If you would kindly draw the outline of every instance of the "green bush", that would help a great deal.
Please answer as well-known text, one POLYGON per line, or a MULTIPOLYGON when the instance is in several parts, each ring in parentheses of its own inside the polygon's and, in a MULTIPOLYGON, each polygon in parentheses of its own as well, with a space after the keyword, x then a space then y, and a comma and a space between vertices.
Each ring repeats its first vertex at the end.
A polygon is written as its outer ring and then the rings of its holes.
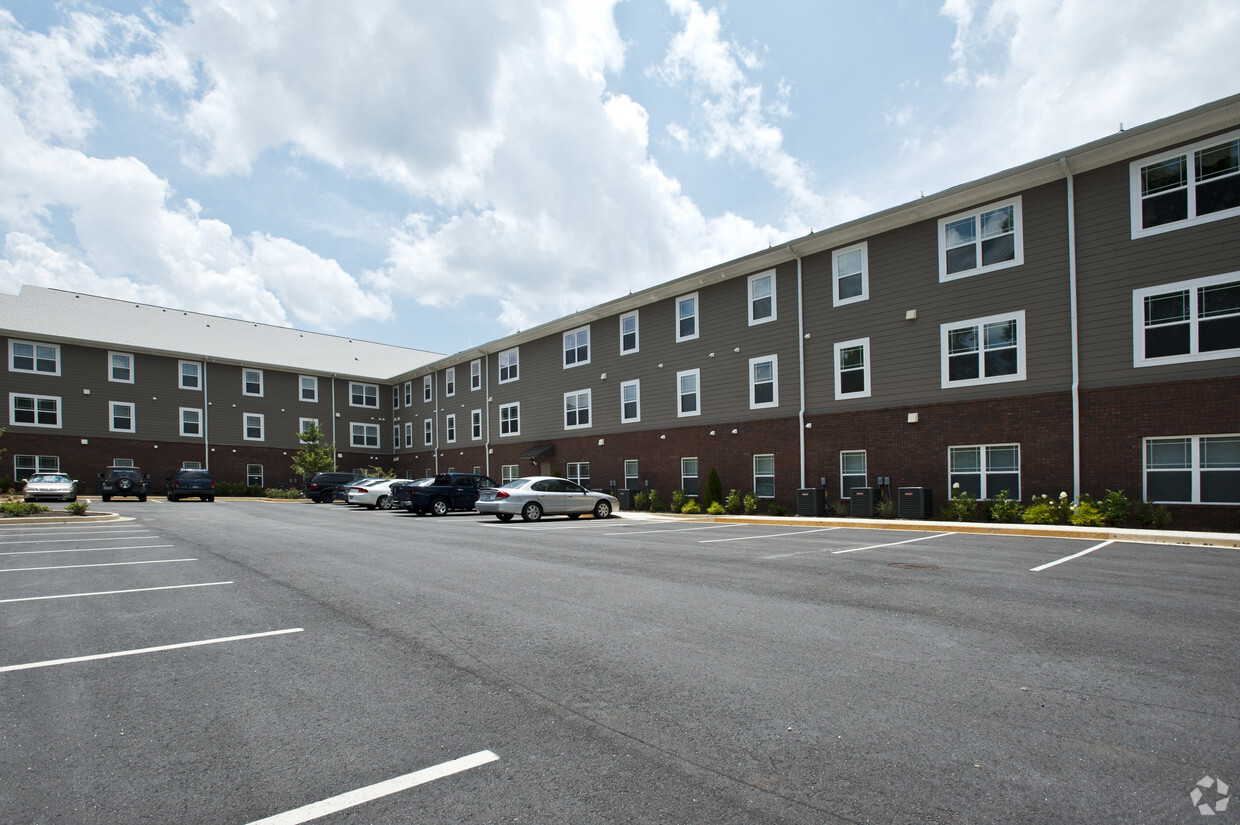
POLYGON ((645 511, 649 509, 649 497, 647 493, 643 491, 639 491, 633 495, 632 504, 634 511, 645 511))
POLYGON ((657 489, 651 488, 649 496, 649 508, 651 512, 663 512, 667 509, 666 505, 659 496, 657 489))
POLYGON ((835 517, 847 517, 851 515, 851 505, 848 500, 840 499, 832 500, 828 505, 828 510, 831 515, 835 517))
POLYGON ((992 499, 987 502, 985 508, 986 516, 989 521, 1000 523, 1014 523, 1020 521, 1024 508, 1019 501, 1009 498, 1009 490, 1002 490, 992 499))
POLYGON ((688 499, 683 506, 681 512, 685 514, 701 514, 701 508, 697 501, 693 499, 688 499))
POLYGON ((282 499, 298 499, 303 497, 301 491, 289 489, 268 488, 262 491, 262 495, 267 498, 282 499))
POLYGON ((709 472, 704 493, 702 499, 702 505, 708 509, 710 504, 723 501, 723 490, 721 480, 717 471, 714 467, 709 472))
POLYGON ((1134 517, 1139 526, 1150 529, 1165 529, 1171 524, 1171 514, 1168 508, 1164 505, 1147 502, 1142 502, 1135 505, 1134 509, 1134 517))
POLYGON ((682 489, 678 489, 672 493, 672 500, 671 509, 673 513, 677 513, 684 512, 684 508, 688 500, 687 493, 682 489))
POLYGON ((1069 523, 1076 526, 1100 527, 1105 525, 1104 513, 1089 494, 1083 494, 1080 501, 1071 507, 1071 513, 1069 517, 1069 523))
POLYGON ((944 520, 965 522, 976 520, 977 510, 977 500, 959 486, 956 482, 953 486, 953 493, 947 504, 942 509, 940 515, 944 520))
POLYGON ((884 497, 875 505, 875 517, 882 519, 894 519, 897 513, 897 506, 895 501, 884 497))
POLYGON ((64 510, 74 516, 85 516, 91 504, 88 500, 80 500, 66 504, 64 510))
POLYGON ((1067 524, 1072 513, 1072 504, 1066 493, 1061 493, 1058 498, 1052 498, 1044 494, 1033 499, 1022 515, 1023 522, 1031 524, 1067 524))
POLYGON ((717 501, 710 504, 707 508, 707 513, 714 515, 723 515, 727 512, 723 504, 717 501))
POLYGON ((1102 501, 1098 502, 1098 506, 1102 514, 1106 526, 1120 526, 1128 522, 1131 503, 1122 490, 1107 490, 1106 495, 1102 501))
POLYGON ((743 501, 740 493, 736 488, 729 491, 724 503, 724 508, 727 514, 736 515, 743 513, 743 501))
POLYGON ((744 509, 744 513, 747 515, 756 515, 759 502, 759 499, 755 491, 745 494, 743 503, 744 509))
POLYGON ((768 510, 770 515, 780 517, 787 515, 787 510, 784 506, 777 504, 771 504, 768 510))
POLYGON ((51 509, 45 505, 41 505, 34 502, 27 502, 19 500, 5 501, 0 505, 0 512, 5 517, 19 517, 36 515, 40 513, 48 512, 51 509))

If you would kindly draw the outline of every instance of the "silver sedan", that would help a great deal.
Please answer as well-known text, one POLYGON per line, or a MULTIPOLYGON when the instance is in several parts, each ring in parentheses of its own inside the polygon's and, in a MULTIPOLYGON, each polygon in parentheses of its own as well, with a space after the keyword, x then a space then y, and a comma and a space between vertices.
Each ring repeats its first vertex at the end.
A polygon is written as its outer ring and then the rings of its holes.
POLYGON ((77 501, 77 481, 62 473, 41 473, 33 475, 27 479, 23 492, 24 500, 28 502, 38 499, 50 499, 71 501, 77 501))
POLYGON ((516 479, 498 488, 483 488, 475 505, 477 512, 494 514, 500 521, 510 521, 516 514, 526 521, 537 521, 545 515, 566 515, 571 519, 589 513, 596 518, 609 518, 618 507, 618 500, 609 494, 591 491, 573 482, 557 477, 536 476, 516 479))

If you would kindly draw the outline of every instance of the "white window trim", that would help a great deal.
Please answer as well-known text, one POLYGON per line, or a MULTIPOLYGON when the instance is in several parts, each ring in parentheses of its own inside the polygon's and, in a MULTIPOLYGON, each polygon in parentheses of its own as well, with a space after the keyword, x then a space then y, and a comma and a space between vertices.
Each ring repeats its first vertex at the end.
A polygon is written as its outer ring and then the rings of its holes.
POLYGON ((868 242, 863 241, 859 244, 832 251, 832 294, 833 306, 843 306, 868 300, 869 296, 868 283, 868 242), (856 251, 860 251, 861 265, 861 291, 859 295, 843 299, 839 298, 839 282, 841 277, 850 276, 857 273, 850 272, 841 274, 839 266, 839 259, 843 256, 856 251))
POLYGON ((871 376, 870 337, 835 343, 834 348, 834 364, 835 400, 870 398, 872 389, 871 376), (861 346, 863 350, 863 373, 865 386, 863 391, 847 393, 843 392, 842 385, 843 370, 840 362, 841 352, 845 349, 852 348, 861 346))
POLYGON ((298 396, 300 401, 307 403, 318 403, 319 397, 318 376, 299 375, 298 380, 298 396), (309 379, 312 383, 313 398, 305 398, 304 393, 307 388, 303 386, 303 382, 309 379))
POLYGON ((243 440, 250 441, 265 441, 265 414, 248 413, 243 413, 242 419, 243 423, 243 440), (259 430, 259 436, 256 438, 249 435, 249 419, 255 416, 258 420, 259 430))
MULTIPOLYGON (((589 389, 565 392, 563 396, 562 420, 565 430, 587 429, 592 427, 593 423, 593 417, 592 390, 589 389), (571 425, 567 424, 568 408, 569 397, 578 398, 583 395, 586 397, 587 422, 583 424, 580 423, 571 425)), ((583 408, 579 406, 578 413, 583 408)))
POLYGON ((940 327, 941 375, 941 388, 946 389, 1020 381, 1026 380, 1026 323, 1024 310, 943 324, 940 327), (1017 372, 1012 374, 992 377, 981 376, 977 378, 954 381, 949 381, 949 332, 967 327, 977 327, 979 331, 979 358, 984 359, 984 325, 1009 320, 1017 321, 1017 372))
MULTIPOLYGON (((965 475, 965 473, 953 473, 951 463, 952 451, 960 449, 979 449, 980 459, 978 473, 980 477, 981 500, 989 500, 1004 490, 990 490, 987 482, 988 476, 999 473, 990 468, 989 461, 989 448, 1015 447, 1017 456, 1017 467, 1015 471, 1019 485, 1022 489, 1018 491, 1017 500, 1023 492, 1024 483, 1023 478, 1024 457, 1019 442, 1000 442, 985 444, 953 444, 948 446, 947 453, 947 470, 949 479, 954 475, 965 475)), ((947 496, 951 497, 951 489, 947 496)))
POLYGON ((109 351, 107 355, 107 374, 109 382, 129 384, 133 384, 135 377, 135 359, 132 353, 116 351, 109 351), (129 379, 119 379, 114 377, 112 360, 114 356, 119 356, 127 358, 129 362, 129 379))
POLYGON ((445 372, 445 397, 453 397, 456 393, 456 374, 455 367, 448 367, 445 372))
POLYGON ((776 475, 774 467, 774 454, 756 454, 752 456, 752 471, 753 491, 757 494, 758 485, 757 481, 759 477, 771 479, 772 495, 757 495, 761 499, 771 499, 775 498, 775 481, 776 475), (771 458, 772 469, 770 475, 759 476, 758 471, 758 460, 761 458, 771 458))
POLYGON ((192 438, 204 438, 205 434, 205 416, 202 408, 195 408, 179 407, 179 432, 181 437, 192 438), (185 413, 194 412, 198 414, 198 419, 197 423, 199 431, 198 433, 187 433, 185 413))
POLYGON ((349 384, 349 406, 357 408, 372 409, 379 409, 378 390, 378 385, 364 382, 351 381, 349 384), (354 393, 353 388, 356 386, 364 388, 362 394, 363 404, 356 404, 353 400, 354 393), (375 400, 374 404, 365 403, 366 399, 371 396, 365 392, 366 388, 373 388, 375 391, 373 396, 375 400))
POLYGON ((680 342, 698 339, 701 333, 701 309, 699 293, 695 292, 690 294, 681 296, 676 298, 674 307, 675 341, 680 342), (690 300, 693 301, 694 332, 688 335, 681 336, 681 317, 680 308, 682 303, 690 300))
POLYGON ((520 362, 519 347, 500 352, 497 356, 498 383, 502 384, 514 382, 520 380, 520 362), (510 356, 510 377, 504 379, 503 372, 504 368, 502 363, 505 356, 510 356))
POLYGON ((482 409, 471 410, 471 440, 476 441, 481 441, 484 435, 483 424, 484 421, 482 409))
MULTIPOLYGON (((321 429, 321 424, 318 419, 309 417, 300 417, 298 421, 298 433, 305 433, 308 429, 307 425, 312 424, 319 425, 321 429)), ((323 437, 327 437, 325 433, 323 437)))
POLYGON ((1240 438, 1240 433, 1218 433, 1216 434, 1186 435, 1170 435, 1146 437, 1142 439, 1142 500, 1158 503, 1179 504, 1197 504, 1209 506, 1232 507, 1240 502, 1202 502, 1201 475, 1205 469, 1202 463, 1202 440, 1210 438, 1240 438), (1191 476, 1191 501, 1164 501, 1150 498, 1148 487, 1148 476, 1150 472, 1158 472, 1158 470, 1151 470, 1148 464, 1148 442, 1155 441, 1172 440, 1175 439, 1188 439, 1192 442, 1190 446, 1191 464, 1190 468, 1179 468, 1177 472, 1189 472, 1191 476))
POLYGON ((262 397, 264 394, 264 374, 262 369, 242 368, 242 394, 251 397, 262 397), (258 378, 258 393, 247 392, 247 374, 252 372, 257 374, 258 378))
POLYGON ((423 419, 424 446, 433 446, 434 442, 434 424, 433 419, 429 418, 423 419))
MULTIPOLYGON (((562 368, 569 369, 584 365, 590 364, 592 356, 592 345, 590 329, 590 325, 586 325, 562 333, 561 344, 562 342, 562 368), (586 345, 585 343, 586 354, 584 360, 579 360, 571 364, 567 362, 568 349, 566 339, 571 335, 575 340, 577 335, 583 331, 586 336, 586 345)), ((574 350, 578 347, 574 346, 574 350)))
POLYGON ((1023 228, 1022 197, 1018 194, 1016 197, 984 205, 939 219, 938 227, 939 282, 952 281, 1023 265, 1023 228), (1015 225, 1014 234, 1014 259, 990 265, 982 265, 980 261, 980 218, 981 214, 1012 205, 1015 225), (978 218, 979 244, 979 255, 978 266, 961 272, 947 274, 947 246, 944 232, 946 225, 970 217, 978 218))
POLYGON ((520 402, 513 402, 499 405, 498 410, 499 419, 501 423, 499 435, 502 438, 520 435, 520 427, 521 423, 520 412, 520 402), (515 430, 505 433, 502 427, 502 419, 503 411, 509 408, 515 408, 516 414, 516 420, 517 426, 515 430))
POLYGON ((10 425, 20 427, 31 427, 47 429, 63 429, 64 409, 61 397, 40 395, 22 392, 10 392, 9 397, 10 425), (35 422, 15 422, 15 402, 17 398, 34 399, 34 408, 35 422), (38 402, 52 400, 56 402, 56 424, 48 424, 38 423, 38 402))
POLYGON ((777 321, 777 278, 775 269, 772 269, 749 276, 747 280, 747 303, 748 325, 752 326, 777 321), (770 298, 771 306, 771 315, 759 319, 754 317, 754 304, 755 300, 753 292, 755 283, 760 279, 769 277, 771 286, 770 298))
POLYGON ((379 425, 360 422, 350 422, 350 445, 353 447, 360 447, 364 449, 379 449, 381 445, 379 425), (365 443, 371 434, 373 434, 375 444, 372 445, 365 443), (360 431, 361 439, 357 438, 360 431))
POLYGON ((1193 155, 1201 149, 1226 143, 1240 138, 1240 129, 1155 155, 1135 160, 1130 163, 1130 211, 1131 239, 1136 239, 1173 231, 1200 224, 1233 217, 1240 215, 1240 206, 1200 216, 1195 215, 1196 205, 1195 192, 1196 184, 1193 155), (1141 168, 1181 156, 1187 157, 1189 172, 1187 186, 1187 196, 1190 216, 1186 219, 1145 229, 1142 222, 1141 168))
POLYGON ((204 382, 203 372, 204 371, 202 362, 198 362, 186 360, 179 360, 177 369, 178 371, 178 388, 190 391, 202 391, 202 386, 204 382), (190 387, 185 385, 184 365, 193 365, 196 369, 197 386, 190 387))
POLYGON ((641 401, 640 378, 620 383, 620 417, 621 423, 636 423, 641 421, 641 401), (633 417, 625 417, 625 389, 631 386, 636 388, 636 415, 633 417))
POLYGON ((1240 280, 1240 271, 1133 290, 1133 340, 1134 368, 1184 363, 1194 363, 1204 361, 1240 357, 1240 348, 1197 353, 1199 342, 1199 325, 1197 289, 1240 280), (1146 358, 1145 353, 1145 323, 1144 300, 1147 296, 1168 293, 1180 290, 1190 290, 1190 352, 1186 354, 1146 358))
POLYGON ((109 401, 108 408, 108 423, 110 432, 136 433, 136 404, 132 402, 109 401), (115 407, 128 407, 130 426, 126 429, 120 429, 115 427, 115 407))
POLYGON ((779 381, 778 354, 749 358, 749 409, 775 408, 779 406, 779 381), (757 383, 755 379, 755 365, 771 361, 772 367, 772 402, 756 402, 756 395, 757 383))
POLYGON ((456 418, 456 414, 447 414, 445 421, 445 443, 456 443, 457 439, 456 427, 457 425, 456 418))
POLYGON ((406 422, 404 425, 404 445, 406 449, 412 449, 414 446, 413 422, 406 422))
POLYGON ((845 471, 845 455, 861 455, 866 465, 865 471, 862 475, 862 487, 868 486, 868 456, 866 450, 841 450, 839 453, 839 475, 838 479, 839 485, 837 489, 838 494, 842 499, 846 476, 859 475, 855 473, 849 473, 845 471))
POLYGON ((676 372, 676 408, 678 417, 687 417, 700 416, 702 409, 702 390, 700 372, 700 368, 690 370, 680 371, 676 372), (681 402, 682 398, 681 383, 681 377, 691 374, 695 376, 696 392, 696 409, 691 412, 683 412, 681 402))
POLYGON ((618 323, 619 327, 619 335, 620 355, 634 354, 640 352, 640 322, 639 311, 635 311, 637 310, 620 315, 618 323), (629 317, 633 318, 634 324, 634 346, 629 349, 625 349, 624 344, 624 320, 629 317))
POLYGON ((14 372, 34 375, 53 376, 61 376, 62 358, 60 345, 43 342, 11 339, 9 343, 9 371, 14 372), (34 363, 31 369, 22 369, 14 367, 14 346, 20 344, 30 345, 33 349, 32 358, 34 363), (51 347, 55 352, 55 372, 46 372, 37 370, 37 347, 51 347))
POLYGON ((427 375, 423 377, 423 403, 430 403, 433 399, 433 380, 431 375, 427 375))
POLYGON ((697 498, 701 493, 702 480, 700 474, 700 462, 696 456, 680 457, 680 483, 681 489, 686 489, 686 495, 690 498, 697 498), (698 492, 694 493, 688 493, 685 483, 685 478, 691 478, 695 479, 698 492), (691 461, 695 462, 695 474, 691 476, 686 475, 685 470, 685 461, 691 461))
POLYGON ((470 391, 476 391, 482 388, 482 368, 481 359, 475 359, 470 362, 470 391))

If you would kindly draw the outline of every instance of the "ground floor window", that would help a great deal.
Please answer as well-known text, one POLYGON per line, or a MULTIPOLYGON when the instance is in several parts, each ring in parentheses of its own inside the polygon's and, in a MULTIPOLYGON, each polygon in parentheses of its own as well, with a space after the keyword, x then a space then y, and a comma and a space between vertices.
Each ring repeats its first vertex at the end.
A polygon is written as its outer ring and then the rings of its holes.
POLYGON ((54 472, 59 472, 59 456, 14 455, 14 481, 26 479, 37 473, 54 472))
POLYGON ((1240 504, 1240 435, 1145 438, 1144 452, 1145 500, 1155 502, 1240 504))
POLYGON ((199 470, 203 469, 202 462, 198 461, 184 461, 181 469, 190 469, 199 470))
POLYGON ((502 465, 501 470, 501 483, 506 484, 520 477, 519 470, 519 465, 502 465))
POLYGON ((865 450, 840 452, 840 499, 850 499, 853 489, 867 486, 867 455, 865 450))
POLYGON ((589 462, 571 462, 567 464, 567 479, 585 487, 589 488, 590 479, 589 462))
POLYGON ((247 480, 246 484, 251 487, 256 486, 260 487, 264 486, 263 473, 263 465, 259 464, 247 464, 247 480))
POLYGON ((635 490, 639 489, 638 465, 638 460, 625 460, 624 465, 624 488, 630 490, 635 490))
POLYGON ((134 467, 135 465, 134 460, 130 458, 116 458, 111 461, 111 466, 118 467, 134 467))
POLYGON ((1015 500, 1020 499, 1020 452, 1018 444, 949 446, 949 485, 952 492, 959 490, 978 499, 990 499, 1006 492, 1008 498, 1015 500))
POLYGON ((681 487, 688 496, 695 496, 698 494, 698 459, 695 457, 681 459, 681 487))
POLYGON ((754 491, 759 498, 773 498, 775 493, 775 478, 774 455, 754 455, 753 460, 753 471, 754 491))

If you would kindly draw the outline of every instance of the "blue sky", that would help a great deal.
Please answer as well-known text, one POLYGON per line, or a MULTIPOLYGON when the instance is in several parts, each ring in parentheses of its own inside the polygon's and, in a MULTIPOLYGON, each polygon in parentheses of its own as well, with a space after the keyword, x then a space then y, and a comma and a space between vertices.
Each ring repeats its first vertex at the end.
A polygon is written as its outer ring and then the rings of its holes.
POLYGON ((1202 0, 1188 12, 1164 0, 989 0, 719 3, 708 0, 476 0, 466 3, 389 0, 149 0, 142 2, 0 0, 0 292, 36 284, 450 353, 819 229, 1029 161, 1236 92, 1234 44, 1240 43, 1240 3, 1202 0))

